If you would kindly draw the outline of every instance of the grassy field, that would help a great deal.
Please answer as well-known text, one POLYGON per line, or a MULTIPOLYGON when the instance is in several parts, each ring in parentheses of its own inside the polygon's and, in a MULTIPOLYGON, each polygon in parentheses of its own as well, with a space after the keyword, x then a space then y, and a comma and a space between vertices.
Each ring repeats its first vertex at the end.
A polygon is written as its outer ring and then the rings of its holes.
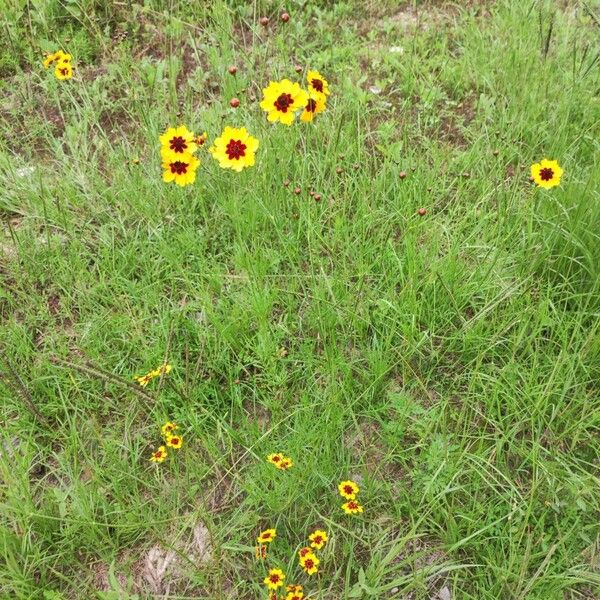
POLYGON ((0 46, 0 416, 0 599, 267 599, 263 578, 277 567, 311 599, 567 600, 600 598, 599 456, 600 300, 600 3, 528 0, 403 2, 387 0, 211 2, 72 0, 3 1, 0 46), (303 83, 308 69, 319 69, 332 88, 325 111, 311 123, 271 124, 259 106, 264 86, 283 77, 303 83), (208 136, 195 183, 184 188, 162 182, 159 135, 180 124, 208 136), (227 125, 247 128, 260 142, 255 165, 239 173, 222 170, 206 149, 227 125), (305 575, 296 553, 316 527, 329 533, 317 575, 305 575), (560 186, 545 191, 530 182, 530 165, 544 158, 556 159, 565 170, 560 186), (161 464, 149 462, 167 420, 178 422, 185 443, 161 464), (72 55, 75 77, 61 82, 42 66, 43 54, 60 48, 72 55), (336 485, 347 478, 359 483, 363 514, 344 515, 336 485), (267 527, 278 531, 265 560, 255 557, 256 536, 267 527), (167 362, 173 371, 141 388, 133 378, 167 362), (280 472, 264 458, 279 451, 294 460, 293 468, 280 472))

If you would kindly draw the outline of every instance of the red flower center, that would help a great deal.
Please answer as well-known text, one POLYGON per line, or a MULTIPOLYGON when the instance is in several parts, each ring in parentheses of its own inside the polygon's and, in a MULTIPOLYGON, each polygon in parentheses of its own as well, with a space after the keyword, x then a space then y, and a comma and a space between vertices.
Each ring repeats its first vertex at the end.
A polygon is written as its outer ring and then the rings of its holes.
POLYGON ((314 99, 310 98, 308 101, 306 106, 305 109, 308 112, 315 112, 317 105, 316 101, 314 99))
POLYGON ((274 462, 278 462, 281 461, 281 457, 277 455, 272 458, 273 463, 274 462))
POLYGON ((348 508, 352 509, 356 509, 358 508, 358 504, 356 502, 352 501, 348 503, 348 508))
POLYGON ((276 100, 274 103, 275 108, 283 113, 287 113, 289 107, 293 104, 293 100, 291 95, 287 93, 282 93, 276 100))
POLYGON ((245 156, 245 150, 248 147, 239 140, 235 140, 231 139, 226 147, 226 152, 230 160, 239 160, 240 158, 245 156))
POLYGON ((303 557, 311 551, 310 548, 302 548, 299 553, 301 557, 303 557))
POLYGON ((304 564, 306 569, 309 570, 313 568, 314 566, 314 562, 313 560, 309 558, 308 560, 307 558, 304 564))
POLYGON ((542 168, 539 173, 540 177, 543 181, 549 181, 553 178, 554 174, 554 173, 553 169, 549 168, 545 167, 547 168, 542 168))
MULTIPOLYGON (((184 174, 187 172, 189 164, 184 162, 179 161, 175 161, 170 163, 171 172, 179 175, 184 174)), ((173 442, 179 438, 173 438, 173 442)))
POLYGON ((349 495, 354 493, 354 489, 352 486, 348 485, 344 486, 344 492, 349 495))
POLYGON ((186 140, 180 136, 176 136, 171 139, 169 143, 170 149, 177 153, 183 153, 188 147, 186 140))
POLYGON ((317 536, 313 538, 313 542, 318 545, 322 543, 322 538, 321 536, 317 536))
POLYGON ((262 539, 267 540, 271 538, 271 533, 265 533, 262 535, 262 539))
POLYGON ((280 578, 278 574, 273 574, 269 576, 269 581, 270 579, 271 583, 275 584, 279 582, 280 578))
POLYGON ((312 85, 315 90, 321 93, 323 93, 323 81, 319 79, 316 78, 311 80, 312 85))
POLYGON ((65 76, 69 73, 68 68, 60 68, 59 70, 62 75, 65 76))

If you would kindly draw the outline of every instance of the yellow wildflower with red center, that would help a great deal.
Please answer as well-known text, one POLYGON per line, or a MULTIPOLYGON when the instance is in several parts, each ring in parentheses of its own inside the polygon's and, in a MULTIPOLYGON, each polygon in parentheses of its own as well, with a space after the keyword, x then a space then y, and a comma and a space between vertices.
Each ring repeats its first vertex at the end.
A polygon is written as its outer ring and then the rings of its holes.
POLYGON ((196 151, 197 147, 194 134, 187 129, 183 124, 176 128, 168 128, 159 138, 161 145, 161 155, 165 158, 175 155, 178 157, 182 157, 186 155, 192 154, 196 151))
POLYGON ((181 436, 177 435, 168 435, 166 438, 166 442, 167 446, 168 446, 175 449, 179 449, 181 448, 183 443, 183 439, 181 436))
POLYGON ((268 574, 263 581, 266 586, 271 590, 275 590, 282 586, 285 579, 285 575, 281 569, 270 569, 268 574))
POLYGON ((62 63, 58 62, 60 63, 56 65, 54 73, 56 78, 60 80, 65 80, 70 79, 73 75, 73 66, 69 63, 62 63))
POLYGON ((357 514, 363 512, 363 507, 355 500, 350 500, 342 505, 342 508, 346 514, 357 514))
POLYGON ((341 482, 338 486, 339 491, 340 495, 349 500, 354 500, 359 492, 359 488, 357 484, 351 480, 347 480, 341 482))
POLYGON ((265 559, 267 556, 267 546, 265 545, 260 545, 260 544, 255 547, 255 551, 256 559, 265 559))
POLYGON ((546 189, 549 189, 559 185, 564 171, 559 165, 556 160, 543 159, 540 163, 536 163, 531 166, 531 176, 537 185, 546 189))
POLYGON ((149 372, 144 375, 134 377, 134 380, 142 387, 146 387, 151 380, 162 375, 170 373, 173 367, 169 364, 164 364, 149 372))
POLYGON ((199 160, 191 154, 171 154, 167 157, 163 157, 162 167, 163 169, 163 181, 167 183, 173 182, 182 187, 190 184, 194 182, 196 177, 196 171, 200 164, 199 160))
POLYGON ((195 140, 194 140, 197 145, 200 146, 204 145, 208 138, 207 134, 208 133, 204 132, 200 135, 196 136, 195 140))
POLYGON ((161 432, 164 438, 165 437, 169 437, 177 428, 178 430, 178 425, 172 422, 166 422, 161 428, 161 432))
POLYGON ((286 591, 294 593, 298 592, 302 592, 304 586, 296 584, 291 584, 286 587, 286 591))
POLYGON ((309 91, 315 92, 319 94, 322 94, 327 97, 330 93, 327 80, 316 70, 309 70, 307 74, 307 79, 308 83, 309 91))
POLYGON ((239 128, 233 128, 226 125, 220 137, 216 138, 213 145, 209 150, 213 157, 218 161, 220 168, 231 169, 237 172, 242 171, 245 167, 254 166, 255 162, 255 154, 259 146, 259 140, 250 135, 245 127, 239 128))
POLYGON ((285 458, 283 454, 279 453, 272 453, 267 456, 266 460, 272 464, 276 466, 285 458))
POLYGON ((278 469, 282 470, 286 470, 292 467, 293 463, 292 459, 288 457, 285 457, 276 465, 278 469))
POLYGON ((312 575, 318 573, 318 566, 320 563, 320 561, 314 553, 310 552, 301 557, 300 558, 300 564, 304 570, 308 575, 312 575))
POLYGON ((285 600, 302 600, 304 599, 304 595, 302 591, 295 591, 293 592, 289 592, 286 597, 285 600))
POLYGON ((304 122, 312 122, 315 116, 323 112, 326 107, 326 97, 322 94, 316 93, 311 91, 308 98, 303 111, 299 119, 304 122))
POLYGON ((307 546, 300 549, 298 552, 300 559, 309 554, 313 553, 313 552, 312 548, 307 546))
POLYGON ((167 458, 168 454, 166 449, 165 446, 161 446, 154 452, 153 452, 149 460, 152 462, 160 463, 162 462, 167 458))
POLYGON ((310 546, 320 551, 325 545, 328 540, 328 536, 326 532, 322 530, 316 530, 311 534, 309 535, 309 539, 311 542, 310 546))
POLYGON ((284 124, 290 126, 294 120, 296 111, 305 107, 308 99, 308 95, 306 91, 302 89, 298 83, 292 83, 289 79, 284 79, 279 82, 275 82, 271 81, 267 87, 263 89, 263 99, 260 103, 260 107, 267 113, 267 117, 269 121, 274 122, 279 121, 284 124))
POLYGON ((271 528, 273 529, 268 529, 261 532, 256 541, 260 544, 266 544, 271 542, 275 539, 276 535, 276 528, 271 528))
POLYGON ((69 63, 71 60, 71 55, 63 52, 61 49, 57 51, 46 55, 43 61, 44 68, 49 68, 51 65, 59 63, 69 63))

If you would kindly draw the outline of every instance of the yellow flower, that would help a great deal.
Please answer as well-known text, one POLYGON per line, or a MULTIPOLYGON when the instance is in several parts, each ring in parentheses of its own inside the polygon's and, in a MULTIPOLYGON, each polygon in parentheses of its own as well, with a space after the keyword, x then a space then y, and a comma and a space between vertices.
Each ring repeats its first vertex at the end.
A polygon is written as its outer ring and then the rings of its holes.
POLYGON ((282 470, 286 470, 292 467, 293 463, 292 459, 288 457, 285 457, 276 465, 278 469, 282 470))
POLYGON ((146 387, 153 377, 152 378, 152 373, 147 373, 146 375, 133 377, 141 387, 146 387))
POLYGON ((202 146, 206 142, 208 137, 206 132, 204 132, 200 135, 198 137, 197 135, 194 141, 198 146, 202 146))
POLYGON ((161 148, 161 154, 164 160, 173 156, 181 157, 185 155, 192 154, 196 151, 197 147, 195 140, 194 134, 188 130, 185 126, 182 125, 176 128, 168 128, 166 132, 160 136, 161 148))
POLYGON ((55 63, 64 62, 70 62, 71 58, 71 54, 66 54, 61 50, 49 54, 44 57, 43 64, 45 68, 48 68, 55 63))
POLYGON ((73 66, 69 63, 60 63, 55 67, 55 71, 54 73, 56 78, 60 80, 65 80, 70 79, 73 75, 73 66))
POLYGON ((350 500, 342 505, 342 508, 346 514, 357 514, 363 512, 363 507, 355 500, 350 500))
POLYGON ((311 551, 300 558, 300 563, 305 572, 309 575, 316 574, 318 571, 318 566, 320 562, 318 558, 311 551))
POLYGON ((196 177, 196 171, 201 162, 191 154, 171 154, 170 157, 163 157, 163 161, 162 166, 164 170, 163 175, 163 181, 167 183, 173 182, 182 187, 194 182, 196 177))
POLYGON ((322 530, 316 530, 311 534, 309 535, 309 539, 311 542, 311 546, 317 550, 321 550, 325 545, 328 540, 328 537, 326 532, 322 530))
POLYGON ((313 550, 309 547, 308 546, 301 548, 298 552, 300 559, 300 560, 305 556, 309 554, 313 554, 313 550))
POLYGON ((177 435, 173 436, 174 435, 168 435, 166 438, 166 442, 167 446, 177 449, 181 448, 182 446, 183 441, 182 437, 177 435))
POLYGON ((166 422, 161 428, 161 432, 163 436, 163 437, 167 437, 172 434, 172 432, 178 429, 178 425, 172 422, 166 422))
POLYGON ((289 585, 286 587, 286 591, 291 592, 301 592, 303 589, 303 587, 304 586, 295 584, 297 585, 291 584, 293 585, 289 585))
POLYGON ((268 576, 264 580, 264 584, 271 590, 275 590, 282 586, 285 578, 285 575, 281 569, 270 569, 268 576))
POLYGON ((298 83, 293 83, 286 78, 279 82, 270 82, 268 87, 263 89, 263 99, 260 104, 261 108, 267 112, 267 117, 269 121, 274 122, 278 121, 289 126, 294 120, 296 111, 305 107, 308 99, 308 95, 306 91, 302 90, 298 83))
POLYGON ((279 453, 274 453, 267 456, 266 460, 271 463, 277 466, 280 461, 284 459, 284 458, 283 454, 279 453))
POLYGON ((354 500, 359 491, 359 487, 356 483, 350 480, 342 481, 338 486, 339 491, 340 495, 349 500, 354 500))
POLYGON ((167 374, 171 372, 172 368, 171 364, 165 364, 149 372, 142 376, 137 376, 133 378, 138 382, 141 387, 146 387, 151 380, 163 374, 167 374))
POLYGON ((161 446, 154 452, 153 452, 149 460, 153 462, 160 463, 164 461, 167 458, 168 454, 166 449, 165 446, 161 446))
POLYGON ((244 127, 238 129, 226 126, 219 138, 215 139, 214 144, 209 150, 213 157, 218 161, 221 168, 229 168, 239 173, 243 168, 255 165, 255 153, 259 146, 259 142, 257 138, 252 137, 244 127))
POLYGON ((326 107, 326 97, 322 94, 311 91, 303 111, 299 119, 304 122, 312 122, 315 116, 323 112, 326 107))
POLYGON ((256 559, 265 559, 267 555, 267 546, 265 545, 258 545, 255 547, 255 551, 256 559))
POLYGON ((286 600, 302 600, 304 599, 304 595, 302 591, 290 591, 287 595, 285 599, 286 600))
POLYGON ((264 531, 258 536, 257 541, 260 544, 264 544, 272 542, 275 539, 276 535, 276 529, 272 528, 274 529, 268 529, 264 531))
POLYGON ((536 184, 541 187, 548 189, 559 185, 564 171, 559 165, 557 161, 553 160, 543 159, 540 163, 536 163, 531 166, 531 175, 536 184))
POLYGON ((324 77, 317 71, 309 70, 307 74, 307 79, 309 86, 309 91, 313 91, 320 94, 324 94, 326 96, 330 94, 330 91, 328 87, 328 83, 324 77))

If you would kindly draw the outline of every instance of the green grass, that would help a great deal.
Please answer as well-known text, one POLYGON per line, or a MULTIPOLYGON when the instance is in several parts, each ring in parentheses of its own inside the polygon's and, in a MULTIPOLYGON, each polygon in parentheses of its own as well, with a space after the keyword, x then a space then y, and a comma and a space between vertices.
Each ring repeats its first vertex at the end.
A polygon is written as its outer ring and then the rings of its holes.
POLYGON ((0 320, 1 473, 0 504, 0 598, 80 598, 264 598, 265 565, 254 558, 254 539, 262 528, 278 528, 267 563, 284 569, 289 582, 300 582, 311 599, 369 599, 567 600, 600 598, 598 509, 600 310, 600 117, 598 55, 600 6, 593 2, 336 2, 254 2, 129 3, 39 1, 28 11, 8 0, 0 45, 0 320), (203 147, 197 182, 183 189, 161 182, 158 135, 179 122, 214 139, 225 125, 244 126, 261 141, 256 166, 239 174, 222 171, 203 147), (327 110, 313 125, 271 126, 257 104, 268 79, 295 78, 294 64, 321 70, 333 89, 327 110), (296 552, 317 525, 328 530, 332 540, 321 554, 321 575, 308 579, 297 567, 296 552), (147 460, 167 419, 179 422, 186 444, 158 468, 147 460), (545 192, 529 183, 529 165, 544 157, 556 158, 566 171, 560 187, 545 192), (40 65, 42 52, 61 47, 74 55, 76 78, 60 83, 40 65), (335 486, 348 477, 361 482, 362 516, 345 517, 335 486), (141 391, 128 384, 167 359, 174 372, 141 391), (263 457, 280 450, 296 461, 293 470, 278 473, 263 457), (272 17, 267 31, 257 23, 263 13, 272 17), (285 26, 277 16, 286 8, 293 17, 285 26), (228 106, 233 95, 242 99, 237 111, 228 106))

